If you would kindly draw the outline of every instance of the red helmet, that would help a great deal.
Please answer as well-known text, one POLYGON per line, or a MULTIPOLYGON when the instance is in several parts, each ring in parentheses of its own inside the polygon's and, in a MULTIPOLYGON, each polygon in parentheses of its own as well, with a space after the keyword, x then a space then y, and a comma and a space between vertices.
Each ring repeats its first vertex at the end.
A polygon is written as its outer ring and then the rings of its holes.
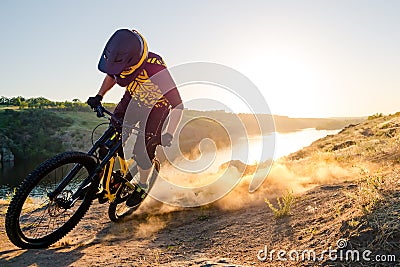
POLYGON ((128 70, 132 72, 140 67, 144 63, 147 58, 148 51, 147 48, 147 44, 143 36, 134 30, 124 29, 120 29, 113 34, 108 41, 105 47, 98 64, 98 69, 102 72, 112 75, 116 75, 128 70))

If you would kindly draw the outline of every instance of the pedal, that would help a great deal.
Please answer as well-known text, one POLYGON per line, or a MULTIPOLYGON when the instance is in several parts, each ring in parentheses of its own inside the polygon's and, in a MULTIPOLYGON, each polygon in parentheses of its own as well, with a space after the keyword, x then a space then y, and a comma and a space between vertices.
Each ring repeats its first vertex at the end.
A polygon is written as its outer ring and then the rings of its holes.
POLYGON ((99 203, 102 204, 106 202, 107 200, 107 198, 105 196, 105 192, 104 190, 100 190, 102 191, 98 191, 94 196, 93 199, 98 199, 99 203))
POLYGON ((132 178, 131 174, 129 172, 128 175, 125 177, 123 177, 120 172, 121 171, 117 171, 117 176, 118 182, 122 182, 123 183, 130 188, 130 189, 135 190, 136 186, 130 182, 129 178, 132 178))
POLYGON ((105 195, 103 191, 98 197, 98 202, 101 204, 103 204, 107 202, 108 200, 108 199, 105 195))

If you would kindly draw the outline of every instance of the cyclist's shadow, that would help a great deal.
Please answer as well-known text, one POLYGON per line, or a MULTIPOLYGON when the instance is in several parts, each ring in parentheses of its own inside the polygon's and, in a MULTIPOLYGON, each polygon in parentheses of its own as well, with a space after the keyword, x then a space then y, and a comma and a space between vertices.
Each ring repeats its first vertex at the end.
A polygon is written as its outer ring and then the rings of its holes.
POLYGON ((85 254, 81 251, 83 248, 78 247, 72 250, 69 250, 64 247, 56 247, 58 248, 40 249, 28 249, 30 250, 16 248, 0 252, 0 266, 47 266, 51 265, 56 266, 69 266, 75 262, 79 259, 85 254))
POLYGON ((98 231, 90 243, 85 246, 89 246, 104 242, 104 241, 111 242, 115 245, 121 243, 128 241, 138 241, 152 237, 157 236, 163 229, 167 227, 173 218, 173 213, 169 214, 157 214, 155 211, 164 204, 154 200, 150 200, 151 204, 148 206, 152 206, 151 210, 146 209, 140 209, 129 215, 120 222, 118 223, 110 222, 105 224, 103 228, 98 231))

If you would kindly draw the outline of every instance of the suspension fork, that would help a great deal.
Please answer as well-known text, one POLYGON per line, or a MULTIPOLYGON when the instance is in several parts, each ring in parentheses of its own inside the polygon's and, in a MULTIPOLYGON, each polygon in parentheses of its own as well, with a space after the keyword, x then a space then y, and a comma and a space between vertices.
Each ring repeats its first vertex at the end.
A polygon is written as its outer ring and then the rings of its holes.
MULTIPOLYGON (((50 201, 53 201, 55 197, 61 193, 64 189, 71 181, 74 176, 82 169, 83 165, 79 164, 75 164, 73 167, 63 179, 59 184, 56 189, 52 192, 50 192, 46 195, 49 197, 50 201)), ((99 147, 103 144, 104 144, 107 139, 110 138, 115 131, 112 127, 109 127, 103 134, 95 143, 91 149, 89 150, 88 155, 92 156, 99 147)), ((92 174, 86 179, 84 181, 79 188, 80 189, 81 189, 85 188, 88 180, 92 180, 98 172, 95 172, 92 174), (84 185, 83 187, 81 186, 84 185)))
POLYGON ((64 178, 53 192, 50 192, 46 195, 49 197, 50 201, 53 201, 56 196, 59 195, 70 182, 75 175, 82 169, 83 165, 79 164, 75 164, 74 166, 68 173, 64 178))

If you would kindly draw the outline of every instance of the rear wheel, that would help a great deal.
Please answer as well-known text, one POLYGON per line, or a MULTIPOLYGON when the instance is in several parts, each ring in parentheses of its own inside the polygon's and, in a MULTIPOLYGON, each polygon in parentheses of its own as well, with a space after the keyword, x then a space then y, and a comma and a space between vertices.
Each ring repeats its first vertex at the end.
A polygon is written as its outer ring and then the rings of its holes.
POLYGON ((58 155, 44 162, 26 178, 17 190, 7 210, 5 226, 7 234, 12 243, 21 248, 40 248, 47 247, 54 243, 63 237, 76 226, 89 208, 96 192, 97 186, 93 184, 87 188, 72 207, 67 208, 62 203, 67 203, 69 199, 76 191, 80 185, 94 170, 96 166, 96 162, 94 158, 84 153, 78 152, 67 152, 58 155), (79 171, 76 172, 69 183, 64 187, 60 194, 54 197, 50 201, 49 193, 53 192, 58 185, 74 166, 80 166, 79 171))
MULTIPOLYGON (((134 207, 130 207, 126 205, 126 201, 130 195, 134 191, 126 185, 123 185, 117 195, 113 202, 111 202, 108 210, 108 214, 111 221, 116 222, 121 222, 126 217, 136 211, 140 205, 134 207)), ((149 192, 154 184, 160 170, 160 163, 154 158, 153 168, 151 173, 149 176, 149 192)), ((139 173, 136 167, 134 171, 131 170, 131 174, 134 180, 138 180, 139 173)))

